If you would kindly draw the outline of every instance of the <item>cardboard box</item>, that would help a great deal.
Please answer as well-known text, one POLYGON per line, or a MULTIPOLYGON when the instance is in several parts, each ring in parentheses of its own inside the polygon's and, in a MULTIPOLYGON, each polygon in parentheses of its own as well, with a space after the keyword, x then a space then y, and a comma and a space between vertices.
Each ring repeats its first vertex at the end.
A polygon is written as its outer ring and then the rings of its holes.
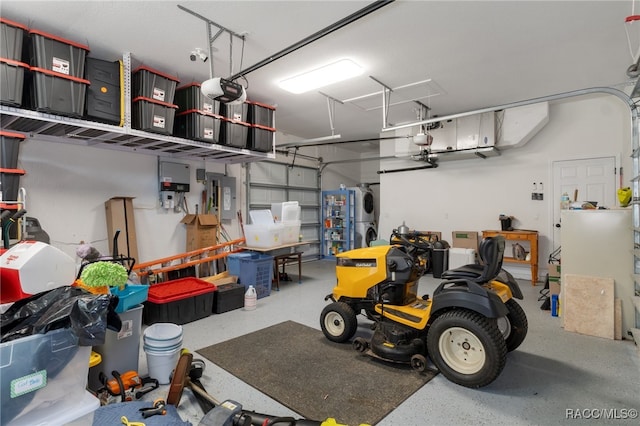
POLYGON ((561 290, 561 285, 559 281, 551 281, 551 279, 550 278, 549 287, 549 296, 555 295, 559 295, 561 290))
POLYGON ((116 231, 121 230, 117 240, 118 254, 138 260, 138 253, 133 203, 133 197, 113 197, 106 201, 105 204, 107 227, 110 255, 113 254, 113 241, 116 231))
POLYGON ((181 221, 181 223, 185 224, 187 232, 186 237, 186 250, 187 252, 202 248, 208 247, 217 244, 217 219, 215 215, 203 214, 187 214, 181 221))
POLYGON ((478 232, 472 231, 452 231, 452 247, 459 248, 468 248, 473 249, 478 253, 478 232))
POLYGON ((548 264, 548 272, 550 281, 555 278, 555 281, 559 281, 561 276, 561 265, 559 264, 548 264))

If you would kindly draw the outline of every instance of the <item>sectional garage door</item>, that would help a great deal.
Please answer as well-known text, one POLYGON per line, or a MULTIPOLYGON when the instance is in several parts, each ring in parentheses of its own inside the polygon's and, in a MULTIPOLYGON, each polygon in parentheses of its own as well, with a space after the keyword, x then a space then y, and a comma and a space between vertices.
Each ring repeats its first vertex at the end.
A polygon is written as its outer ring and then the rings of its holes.
MULTIPOLYGON (((262 161, 264 162, 247 163, 247 202, 248 210, 271 209, 271 203, 290 201, 298 201, 301 207, 301 233, 304 240, 312 242, 310 246, 305 247, 304 258, 316 258, 320 257, 319 236, 320 212, 319 206, 320 194, 320 186, 319 171, 315 168, 296 166, 292 167, 286 164, 262 161)), ((245 218, 248 224, 251 218, 245 218)))

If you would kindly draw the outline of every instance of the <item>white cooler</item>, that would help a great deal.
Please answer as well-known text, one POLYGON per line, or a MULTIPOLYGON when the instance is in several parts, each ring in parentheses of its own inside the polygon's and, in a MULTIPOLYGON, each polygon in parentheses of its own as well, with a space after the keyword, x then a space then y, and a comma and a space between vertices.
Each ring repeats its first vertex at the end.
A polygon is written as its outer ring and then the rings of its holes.
POLYGON ((473 264, 477 263, 476 256, 476 252, 474 249, 466 248, 449 248, 449 260, 448 269, 453 269, 469 264, 473 264))

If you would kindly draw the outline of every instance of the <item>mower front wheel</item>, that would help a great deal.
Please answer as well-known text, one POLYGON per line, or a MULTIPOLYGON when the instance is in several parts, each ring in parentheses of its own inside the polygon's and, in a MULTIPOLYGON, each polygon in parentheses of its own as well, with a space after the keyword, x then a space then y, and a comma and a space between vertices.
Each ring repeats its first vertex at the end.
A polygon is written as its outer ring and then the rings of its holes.
POLYGON ((496 321, 485 317, 475 312, 463 310, 452 310, 441 315, 430 326, 427 337, 427 349, 430 357, 436 366, 445 377, 453 382, 466 387, 477 388, 487 385, 497 378, 505 366, 507 350, 505 339, 496 325, 496 321))
POLYGON ((353 337, 357 329, 357 319, 354 311, 351 306, 343 302, 333 302, 325 307, 321 313, 320 322, 321 328, 326 338, 334 342, 341 343, 345 342, 353 337))

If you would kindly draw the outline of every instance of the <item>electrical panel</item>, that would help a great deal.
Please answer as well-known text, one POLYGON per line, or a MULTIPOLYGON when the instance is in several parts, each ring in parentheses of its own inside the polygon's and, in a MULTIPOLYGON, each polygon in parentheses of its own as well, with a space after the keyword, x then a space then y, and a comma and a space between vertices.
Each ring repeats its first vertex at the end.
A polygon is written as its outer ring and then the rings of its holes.
POLYGON ((160 187, 161 191, 189 192, 190 176, 190 166, 186 164, 169 162, 161 162, 159 164, 159 169, 160 187))

